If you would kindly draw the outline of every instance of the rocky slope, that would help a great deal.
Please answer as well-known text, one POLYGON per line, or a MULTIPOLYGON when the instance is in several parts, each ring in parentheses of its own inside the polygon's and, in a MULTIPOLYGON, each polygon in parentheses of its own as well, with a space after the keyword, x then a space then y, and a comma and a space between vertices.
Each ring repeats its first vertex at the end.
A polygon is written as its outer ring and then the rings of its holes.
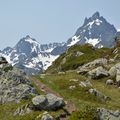
POLYGON ((50 66, 46 72, 46 74, 42 79, 42 75, 41 77, 42 81, 55 90, 62 94, 65 98, 70 99, 75 103, 78 109, 79 110, 71 115, 70 120, 78 119, 80 118, 84 120, 90 119, 88 120, 107 120, 105 119, 114 120, 119 120, 120 118, 119 94, 120 84, 120 40, 118 36, 116 39, 116 46, 113 48, 101 48, 99 49, 92 46, 88 44, 84 45, 76 45, 70 48, 63 54, 57 59, 54 61, 52 66, 50 66), (96 116, 96 111, 97 113, 98 116, 96 116))
POLYGON ((1 57, 0 58, 0 104, 9 103, 10 101, 10 103, 14 102, 18 103, 21 101, 19 100, 25 99, 29 99, 30 96, 33 96, 37 94, 37 93, 31 82, 30 82, 28 77, 21 71, 16 68, 11 66, 6 60, 5 58, 1 57))

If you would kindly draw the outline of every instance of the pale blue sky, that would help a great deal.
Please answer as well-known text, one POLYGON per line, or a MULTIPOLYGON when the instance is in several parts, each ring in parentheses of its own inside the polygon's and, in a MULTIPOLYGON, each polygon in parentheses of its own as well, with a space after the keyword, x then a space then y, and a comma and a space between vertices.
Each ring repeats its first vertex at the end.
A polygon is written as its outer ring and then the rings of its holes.
POLYGON ((110 23, 114 24, 116 28, 120 28, 120 0, 0 0, 0 49, 2 49, 7 46, 14 46, 19 40, 21 38, 27 35, 28 34, 34 38, 41 43, 58 42, 66 41, 70 37, 75 33, 76 29, 82 25, 85 17, 90 17, 94 12, 99 11, 101 15, 105 17, 110 23))

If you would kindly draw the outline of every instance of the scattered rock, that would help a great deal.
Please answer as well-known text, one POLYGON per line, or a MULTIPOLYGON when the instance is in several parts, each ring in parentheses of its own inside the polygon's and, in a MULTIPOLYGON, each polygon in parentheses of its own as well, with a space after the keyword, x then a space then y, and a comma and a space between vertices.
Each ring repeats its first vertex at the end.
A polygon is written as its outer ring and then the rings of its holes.
POLYGON ((107 77, 109 75, 108 71, 107 71, 101 66, 99 67, 98 67, 88 72, 88 76, 92 79, 98 79, 103 77, 107 77))
POLYGON ((53 118, 46 110, 44 113, 37 116, 35 120, 53 120, 53 118))
POLYGON ((112 99, 110 97, 106 96, 102 93, 95 89, 91 88, 92 89, 89 89, 88 93, 89 91, 89 93, 94 95, 102 100, 106 101, 112 99))
POLYGON ((82 87, 92 87, 92 85, 90 81, 88 80, 80 82, 80 84, 78 84, 82 87))
POLYGON ((53 117, 51 115, 46 112, 44 112, 42 116, 41 120, 53 120, 53 117))
POLYGON ((106 85, 111 85, 115 82, 113 80, 109 79, 106 81, 106 85))
POLYGON ((74 90, 76 87, 74 84, 73 86, 69 86, 70 91, 71 90, 74 90))
POLYGON ((73 82, 78 82, 80 80, 76 79, 71 79, 68 81, 73 82))
POLYGON ((64 75, 66 73, 64 72, 58 72, 59 75, 64 75))
POLYGON ((97 113, 98 111, 99 119, 102 120, 120 120, 120 111, 118 110, 114 111, 105 109, 106 108, 98 108, 97 113))
POLYGON ((39 110, 55 110, 63 107, 65 104, 62 98, 58 97, 53 94, 49 94, 45 95, 40 95, 33 98, 32 101, 33 105, 36 110, 38 109, 39 110))
POLYGON ((76 57, 79 57, 84 54, 85 53, 83 53, 79 51, 78 50, 75 54, 76 57))

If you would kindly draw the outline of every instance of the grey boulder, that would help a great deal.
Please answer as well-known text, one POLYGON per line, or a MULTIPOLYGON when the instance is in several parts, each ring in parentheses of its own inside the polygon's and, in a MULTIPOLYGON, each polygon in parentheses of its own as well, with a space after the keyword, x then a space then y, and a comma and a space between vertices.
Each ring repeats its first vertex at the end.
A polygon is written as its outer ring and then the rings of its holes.
POLYGON ((88 77, 92 79, 99 79, 100 78, 109 76, 109 74, 107 70, 106 70, 101 66, 99 67, 98 67, 88 72, 88 77))
POLYGON ((104 108, 98 108, 97 112, 98 110, 99 119, 102 120, 120 120, 120 111, 116 110, 117 111, 108 110, 104 108))
POLYGON ((48 94, 46 95, 41 95, 37 96, 32 99, 32 103, 35 109, 44 110, 55 110, 63 107, 65 104, 62 98, 58 97, 53 94, 48 94))

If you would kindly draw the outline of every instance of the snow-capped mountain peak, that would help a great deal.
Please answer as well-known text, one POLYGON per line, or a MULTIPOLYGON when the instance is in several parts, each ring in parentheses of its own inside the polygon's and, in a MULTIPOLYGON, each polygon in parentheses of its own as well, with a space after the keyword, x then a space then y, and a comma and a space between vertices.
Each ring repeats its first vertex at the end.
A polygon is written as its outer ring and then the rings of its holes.
POLYGON ((70 38, 67 42, 68 46, 76 44, 83 44, 87 43, 91 44, 95 47, 99 47, 97 48, 104 47, 112 47, 114 44, 114 37, 117 31, 116 31, 115 27, 106 21, 106 19, 101 16, 100 16, 99 12, 97 12, 93 14, 92 17, 89 18, 85 18, 84 23, 76 32, 74 36, 70 38), (75 41, 74 38, 77 38, 75 41), (73 43, 75 44, 72 44, 73 43))
POLYGON ((15 45, 16 46, 12 48, 8 47, 6 48, 2 51, 0 53, 2 56, 6 57, 6 58, 9 62, 10 63, 15 66, 22 69, 28 74, 36 74, 45 70, 49 67, 52 63, 59 55, 59 53, 53 54, 52 55, 52 51, 58 47, 62 46, 65 44, 63 43, 57 43, 45 44, 41 44, 38 42, 33 38, 31 38, 28 34, 25 38, 24 36, 21 40, 20 38, 19 42, 15 45))

